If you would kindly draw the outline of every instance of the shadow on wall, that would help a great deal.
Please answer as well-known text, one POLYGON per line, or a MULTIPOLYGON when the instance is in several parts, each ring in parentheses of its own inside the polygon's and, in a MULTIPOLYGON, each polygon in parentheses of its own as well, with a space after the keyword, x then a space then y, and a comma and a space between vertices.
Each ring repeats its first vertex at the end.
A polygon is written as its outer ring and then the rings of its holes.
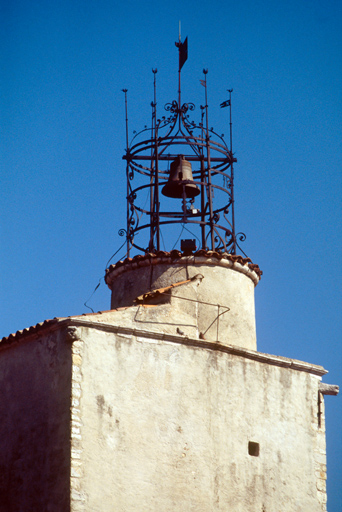
POLYGON ((71 386, 71 344, 66 342, 63 331, 50 332, 35 339, 30 338, 9 344, 0 351, 0 387, 1 391, 0 414, 0 512, 30 512, 34 511, 65 512, 70 511, 70 408, 71 386))

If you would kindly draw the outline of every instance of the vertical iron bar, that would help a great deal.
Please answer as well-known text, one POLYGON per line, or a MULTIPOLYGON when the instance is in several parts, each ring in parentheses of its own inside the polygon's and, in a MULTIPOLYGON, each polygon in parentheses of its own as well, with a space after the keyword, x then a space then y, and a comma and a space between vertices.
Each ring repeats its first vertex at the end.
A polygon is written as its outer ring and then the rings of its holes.
POLYGON ((208 72, 207 68, 202 70, 205 76, 205 93, 206 125, 206 138, 207 160, 208 182, 207 186, 208 188, 208 193, 209 213, 210 217, 209 219, 211 235, 211 249, 214 250, 215 248, 215 244, 213 224, 213 212, 212 197, 211 174, 210 148, 209 139, 208 116, 208 112, 207 89, 207 80, 206 76, 208 72))
POLYGON ((234 171, 233 162, 232 139, 232 111, 231 94, 233 91, 233 89, 229 89, 228 91, 230 95, 229 97, 230 117, 230 146, 231 168, 231 193, 232 215, 232 237, 233 239, 232 254, 236 254, 236 247, 235 224, 235 214, 234 185, 234 171))
POLYGON ((186 212, 187 214, 186 207, 186 194, 185 185, 183 182, 182 187, 182 201, 183 219, 183 223, 186 223, 187 221, 187 217, 186 212))
MULTIPOLYGON (((127 157, 126 172, 126 195, 127 193, 126 202, 126 224, 127 228, 126 232, 127 252, 127 257, 129 257, 130 247, 129 241, 130 233, 130 213, 129 190, 129 160, 127 157)), ((125 112, 126 134, 126 155, 128 156, 128 119, 127 96, 127 89, 122 89, 125 95, 125 112)))
MULTIPOLYGON (((201 248, 205 250, 206 248, 206 237, 205 230, 206 226, 205 219, 205 178, 204 151, 202 145, 201 150, 201 224, 201 232, 202 244, 201 248)), ((201 106, 202 113, 201 114, 201 131, 202 139, 206 138, 205 137, 204 126, 204 107, 201 106)))
POLYGON ((160 208, 159 201, 159 171, 158 148, 158 140, 157 123, 156 121, 155 130, 155 182, 154 205, 155 224, 156 232, 156 250, 159 251, 160 249, 160 238, 159 217, 159 206, 160 208))
POLYGON ((205 171, 204 158, 202 154, 201 163, 201 230, 202 246, 201 248, 205 250, 206 249, 205 222, 205 199, 204 195, 205 191, 205 171))
POLYGON ((178 80, 178 100, 179 118, 179 129, 181 126, 181 64, 180 60, 181 58, 181 43, 179 40, 179 47, 178 45, 179 55, 179 61, 178 80))
POLYGON ((178 49, 178 55, 179 59, 178 60, 179 64, 178 69, 178 105, 179 125, 179 129, 181 126, 181 76, 181 49, 182 45, 181 40, 181 24, 179 20, 179 36, 178 40, 175 44, 178 49))
MULTIPOLYGON (((155 192, 153 186, 154 177, 153 172, 154 166, 155 168, 153 154, 154 150, 151 146, 151 166, 150 189, 150 232, 149 249, 150 253, 153 250, 154 246, 155 222, 154 215, 154 204, 155 192)), ((156 108, 157 104, 156 99, 156 77, 157 69, 152 69, 154 76, 154 100, 152 104, 152 119, 151 140, 155 139, 156 124, 157 112, 156 108)))

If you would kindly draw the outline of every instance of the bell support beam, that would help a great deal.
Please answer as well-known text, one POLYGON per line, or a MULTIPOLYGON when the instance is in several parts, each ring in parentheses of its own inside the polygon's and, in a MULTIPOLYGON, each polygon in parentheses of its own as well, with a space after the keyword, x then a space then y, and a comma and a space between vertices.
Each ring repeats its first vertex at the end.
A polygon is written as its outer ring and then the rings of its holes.
MULTIPOLYGON (((143 161, 150 161, 151 157, 147 155, 134 155, 134 158, 130 154, 122 156, 122 159, 130 161, 138 160, 143 161)), ((230 164, 232 162, 237 162, 237 158, 229 158, 211 157, 210 160, 212 162, 218 162, 230 164)), ((169 155, 159 155, 158 160, 161 161, 171 161, 179 155, 175 154, 171 156, 169 155)), ((206 158, 198 158, 197 156, 189 155, 184 155, 185 159, 192 162, 197 162, 200 160, 206 161, 206 158)))

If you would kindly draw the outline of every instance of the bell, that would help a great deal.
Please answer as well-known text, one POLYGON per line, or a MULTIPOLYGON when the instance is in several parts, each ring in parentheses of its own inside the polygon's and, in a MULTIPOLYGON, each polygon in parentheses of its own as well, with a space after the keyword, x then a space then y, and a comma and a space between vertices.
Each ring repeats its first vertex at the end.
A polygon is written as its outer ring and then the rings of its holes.
POLYGON ((193 198, 200 194, 200 190, 193 181, 192 170, 191 163, 184 159, 184 155, 178 155, 176 159, 171 163, 169 180, 162 189, 162 194, 167 197, 174 198, 183 198, 183 186, 185 190, 185 194, 187 198, 193 198))

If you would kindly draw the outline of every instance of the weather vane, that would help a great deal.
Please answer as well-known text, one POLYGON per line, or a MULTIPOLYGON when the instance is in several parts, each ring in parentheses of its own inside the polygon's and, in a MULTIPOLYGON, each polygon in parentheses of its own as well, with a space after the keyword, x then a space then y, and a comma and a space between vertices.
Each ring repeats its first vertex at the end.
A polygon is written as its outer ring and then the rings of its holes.
POLYGON ((132 250, 154 253, 166 248, 164 243, 171 244, 167 250, 174 248, 185 231, 191 234, 193 239, 181 240, 181 250, 186 251, 190 254, 198 250, 211 250, 220 253, 236 254, 237 247, 245 254, 238 245, 237 240, 243 241, 246 236, 242 233, 235 234, 234 199, 234 164, 236 160, 233 155, 232 146, 231 89, 228 90, 230 98, 221 103, 221 107, 230 107, 230 146, 208 125, 207 78, 208 70, 203 68, 203 79, 199 80, 205 91, 205 104, 200 106, 201 117, 197 125, 190 117, 190 113, 196 108, 192 102, 181 104, 181 71, 188 57, 188 37, 182 43, 179 24, 179 40, 175 43, 178 49, 179 58, 178 73, 178 99, 166 104, 164 108, 167 115, 157 117, 156 82, 157 69, 152 69, 153 77, 154 98, 151 103, 152 111, 151 127, 136 133, 130 143, 128 135, 127 89, 123 89, 125 96, 126 130, 126 151, 123 157, 126 161, 127 199, 127 228, 118 233, 126 235, 128 257, 132 250), (174 237, 176 241, 172 247, 174 237))

